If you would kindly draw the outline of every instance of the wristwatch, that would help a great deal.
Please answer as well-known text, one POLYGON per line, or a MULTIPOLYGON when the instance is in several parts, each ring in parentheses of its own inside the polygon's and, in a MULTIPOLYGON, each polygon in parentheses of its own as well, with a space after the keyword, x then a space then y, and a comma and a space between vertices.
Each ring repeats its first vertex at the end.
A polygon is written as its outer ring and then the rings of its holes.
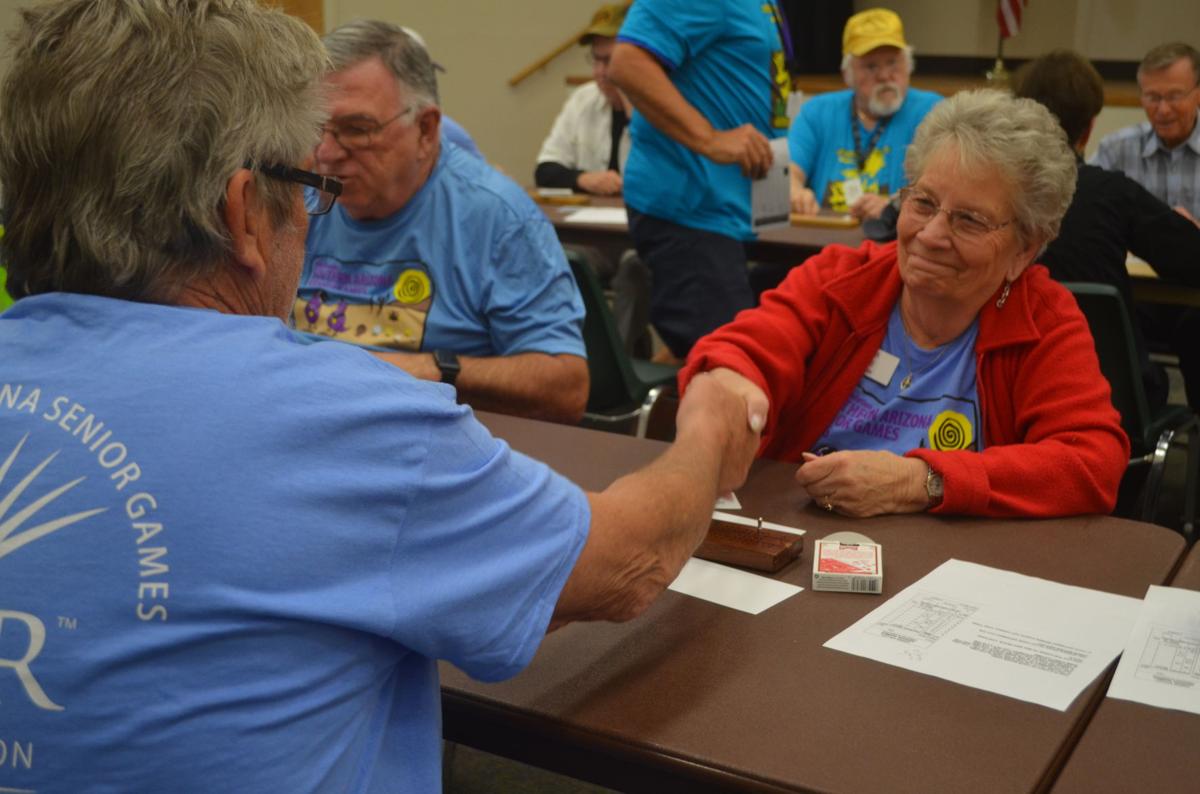
POLYGON ((440 350, 435 350, 432 354, 436 364, 441 374, 441 382, 454 386, 461 369, 461 366, 457 354, 452 351, 440 350))
POLYGON ((941 503, 943 499, 944 489, 943 477, 938 473, 927 463, 927 472, 925 480, 925 487, 928 500, 927 509, 935 507, 941 503))

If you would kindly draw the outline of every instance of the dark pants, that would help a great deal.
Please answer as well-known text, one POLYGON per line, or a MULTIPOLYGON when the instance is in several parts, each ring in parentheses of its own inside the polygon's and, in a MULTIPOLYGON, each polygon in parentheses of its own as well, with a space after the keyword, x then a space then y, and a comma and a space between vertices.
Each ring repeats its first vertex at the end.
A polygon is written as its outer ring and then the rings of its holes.
MULTIPOLYGON (((1192 411, 1200 412, 1200 309, 1170 305, 1158 305, 1148 306, 1139 304, 1134 312, 1149 351, 1175 354, 1179 360, 1179 369, 1184 383, 1187 402, 1192 411)), ((1154 408, 1156 394, 1148 394, 1148 398, 1154 408)), ((1164 403, 1166 387, 1162 386, 1164 403)))
POLYGON ((684 358, 699 338, 733 319, 737 312, 753 306, 755 302, 747 277, 745 248, 741 241, 710 232, 690 228, 628 209, 629 229, 640 257, 648 266, 652 275, 650 321, 675 356, 684 358))

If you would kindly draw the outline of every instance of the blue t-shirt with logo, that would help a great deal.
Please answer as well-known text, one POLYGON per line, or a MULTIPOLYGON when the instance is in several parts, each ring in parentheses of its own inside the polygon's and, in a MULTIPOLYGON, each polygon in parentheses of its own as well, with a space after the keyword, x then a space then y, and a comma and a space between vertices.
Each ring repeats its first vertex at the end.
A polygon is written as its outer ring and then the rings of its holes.
POLYGON ((823 453, 840 450, 886 450, 902 455, 913 449, 958 450, 983 451, 976 375, 975 344, 978 333, 978 320, 955 339, 933 350, 923 350, 908 339, 897 305, 893 310, 880 352, 850 397, 818 441, 814 452, 823 453))
POLYGON ((791 125, 788 144, 791 161, 804 170, 807 184, 822 205, 843 213, 848 209, 842 190, 842 181, 858 176, 864 192, 886 195, 894 193, 907 184, 904 169, 905 155, 919 125, 926 115, 942 98, 939 94, 910 87, 899 110, 887 120, 875 147, 868 153, 867 146, 875 130, 867 130, 856 115, 852 124, 858 129, 861 150, 867 155, 863 169, 859 171, 851 121, 854 92, 849 89, 815 96, 803 104, 791 125))
POLYGON ((311 219, 303 271, 292 320, 298 330, 360 345, 407 351, 446 350, 469 356, 503 356, 526 352, 586 356, 582 335, 584 311, 578 289, 551 223, 521 188, 480 159, 446 141, 429 179, 403 208, 386 219, 356 222, 337 203, 329 214, 311 219))
MULTIPOLYGON (((659 60, 680 94, 718 130, 729 130, 750 123, 769 138, 784 135, 787 128, 786 103, 790 81, 785 65, 775 3, 761 0, 714 0, 708 3, 691 0, 638 0, 630 9, 618 37, 649 52, 659 60)), ((637 211, 688 226, 743 240, 753 237, 750 224, 750 183, 737 164, 719 165, 681 145, 655 128, 642 114, 635 112, 630 125, 632 147, 625 167, 624 192, 625 202, 637 211)))
POLYGON ((24 298, 0 316, 0 344, 6 355, 0 386, 0 733, 6 751, 0 791, 343 792, 440 791, 441 730, 436 659, 446 659, 483 681, 510 677, 531 659, 586 537, 591 514, 583 491, 489 435, 446 386, 421 382, 349 345, 303 344, 279 320, 59 293, 24 298))

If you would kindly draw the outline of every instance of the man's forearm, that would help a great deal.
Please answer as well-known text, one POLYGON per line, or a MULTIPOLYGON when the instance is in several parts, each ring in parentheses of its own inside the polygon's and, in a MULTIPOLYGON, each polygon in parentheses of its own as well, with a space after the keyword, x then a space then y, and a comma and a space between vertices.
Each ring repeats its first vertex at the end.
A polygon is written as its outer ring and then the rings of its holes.
POLYGON ((671 81, 663 68, 654 57, 637 46, 619 41, 614 51, 609 78, 620 87, 638 111, 642 113, 653 126, 679 143, 698 153, 705 154, 705 146, 715 131, 709 121, 686 100, 671 81))
MULTIPOLYGON (((459 356, 460 370, 455 383, 460 401, 477 410, 484 410, 572 424, 579 422, 586 405, 590 384, 586 361, 582 357, 567 354, 521 353, 509 356, 485 357, 459 356)), ((401 368, 415 377, 438 382, 442 376, 430 352, 375 352, 378 358, 401 368)))

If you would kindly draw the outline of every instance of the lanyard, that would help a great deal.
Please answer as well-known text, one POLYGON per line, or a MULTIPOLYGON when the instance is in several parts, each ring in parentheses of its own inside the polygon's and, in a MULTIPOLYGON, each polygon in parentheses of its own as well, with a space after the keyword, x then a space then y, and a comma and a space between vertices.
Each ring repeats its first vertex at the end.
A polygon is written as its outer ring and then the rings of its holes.
POLYGON ((858 172, 861 174, 865 166, 867 158, 876 147, 890 117, 880 119, 868 140, 865 152, 861 146, 861 137, 859 131, 861 123, 855 111, 854 97, 852 95, 850 103, 851 124, 858 172))
POLYGON ((785 54, 786 62, 791 63, 793 60, 793 47, 789 28, 781 6, 775 0, 771 0, 771 4, 774 10, 774 17, 781 39, 785 54))

